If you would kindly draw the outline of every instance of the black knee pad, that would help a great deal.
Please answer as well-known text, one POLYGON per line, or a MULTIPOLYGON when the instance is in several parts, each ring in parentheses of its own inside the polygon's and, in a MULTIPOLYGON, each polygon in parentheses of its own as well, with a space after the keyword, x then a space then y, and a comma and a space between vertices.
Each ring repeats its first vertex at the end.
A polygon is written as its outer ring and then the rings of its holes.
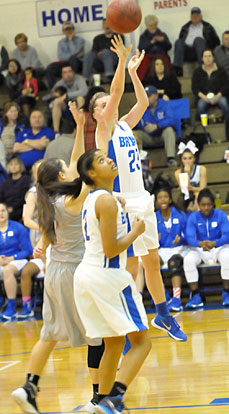
POLYGON ((183 257, 179 254, 175 254, 169 259, 168 264, 169 273, 170 277, 177 276, 181 276, 182 278, 183 272, 183 257))
POLYGON ((100 361, 102 357, 104 350, 104 341, 101 342, 103 343, 99 346, 88 346, 88 367, 91 368, 99 368, 100 361))

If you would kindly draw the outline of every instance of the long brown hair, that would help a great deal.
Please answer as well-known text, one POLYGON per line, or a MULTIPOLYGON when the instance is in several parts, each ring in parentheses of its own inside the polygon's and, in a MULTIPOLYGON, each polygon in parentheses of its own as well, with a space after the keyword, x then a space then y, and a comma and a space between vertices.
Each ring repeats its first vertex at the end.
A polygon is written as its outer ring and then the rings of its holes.
MULTIPOLYGON (((18 118, 19 116, 20 109, 16 102, 12 101, 9 102, 6 102, 4 105, 3 109, 2 122, 3 126, 7 126, 9 122, 7 115, 6 115, 9 110, 13 107, 15 107, 17 109, 18 113, 18 118)), ((16 122, 17 124, 17 119, 16 122)))

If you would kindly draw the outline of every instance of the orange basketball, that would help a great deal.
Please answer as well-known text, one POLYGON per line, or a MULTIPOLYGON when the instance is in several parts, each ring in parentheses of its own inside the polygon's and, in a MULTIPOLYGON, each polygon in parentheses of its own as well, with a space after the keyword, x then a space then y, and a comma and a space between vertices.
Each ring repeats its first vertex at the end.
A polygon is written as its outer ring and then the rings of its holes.
POLYGON ((106 19, 108 26, 114 31, 120 33, 129 33, 135 30, 139 25, 141 21, 142 17, 141 9, 137 3, 133 0, 115 0, 107 7, 106 19))

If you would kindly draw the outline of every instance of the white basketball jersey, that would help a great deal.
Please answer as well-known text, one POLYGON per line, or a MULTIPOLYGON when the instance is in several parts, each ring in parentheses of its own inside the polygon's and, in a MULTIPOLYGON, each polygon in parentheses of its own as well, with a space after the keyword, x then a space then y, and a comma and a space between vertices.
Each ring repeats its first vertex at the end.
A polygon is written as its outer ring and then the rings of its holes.
POLYGON ((137 145, 136 140, 131 129, 128 124, 124 121, 120 121, 116 124, 114 132, 108 146, 108 157, 112 159, 116 164, 118 168, 119 175, 115 178, 114 182, 113 191, 120 193, 134 193, 145 192, 142 174, 141 162, 137 145))
MULTIPOLYGON (((99 222, 96 216, 95 209, 95 203, 97 199, 100 195, 109 193, 106 190, 100 189, 99 190, 91 191, 87 197, 84 203, 82 213, 82 225, 85 241, 85 253, 82 262, 95 266, 106 268, 120 268, 125 269, 126 265, 126 257, 127 255, 126 250, 120 254, 112 258, 107 258, 103 250, 102 240, 100 231, 99 222)), ((119 239, 127 234, 127 223, 126 216, 122 208, 120 203, 116 200, 117 205, 118 209, 117 220, 117 238, 119 239)), ((106 230, 109 232, 109 229, 106 230)))

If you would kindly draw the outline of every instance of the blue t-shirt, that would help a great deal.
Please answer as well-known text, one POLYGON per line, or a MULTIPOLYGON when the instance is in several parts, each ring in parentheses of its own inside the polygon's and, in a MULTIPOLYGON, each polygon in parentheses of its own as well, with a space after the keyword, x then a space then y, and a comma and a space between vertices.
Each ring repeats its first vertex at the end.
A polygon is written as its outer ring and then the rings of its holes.
POLYGON ((0 255, 4 255, 8 257, 13 256, 15 260, 25 259, 32 254, 33 249, 30 240, 28 229, 21 224, 15 221, 9 220, 8 225, 6 232, 0 232, 0 255))
MULTIPOLYGON (((33 140, 39 139, 45 136, 45 137, 49 139, 50 141, 54 139, 55 135, 53 130, 51 128, 43 127, 37 134, 33 134, 32 129, 31 127, 19 132, 16 137, 16 142, 22 143, 23 141, 27 139, 33 140)), ((18 154, 21 159, 26 167, 30 167, 37 161, 44 158, 45 149, 43 150, 32 149, 32 150, 26 152, 22 152, 18 154)))

